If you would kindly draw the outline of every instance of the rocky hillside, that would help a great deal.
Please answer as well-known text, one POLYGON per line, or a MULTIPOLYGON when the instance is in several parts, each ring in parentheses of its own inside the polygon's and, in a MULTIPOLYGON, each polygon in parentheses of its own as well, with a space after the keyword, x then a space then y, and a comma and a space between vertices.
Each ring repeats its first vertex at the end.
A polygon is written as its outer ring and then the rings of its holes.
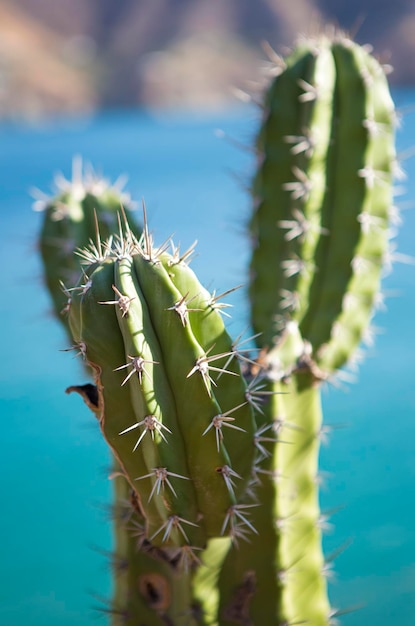
POLYGON ((63 113, 87 110, 104 106, 132 106, 138 104, 157 106, 171 105, 220 106, 230 98, 233 88, 245 88, 257 75, 263 53, 260 47, 261 41, 268 40, 277 51, 292 43, 299 34, 306 33, 321 24, 332 22, 350 31, 358 41, 372 43, 377 54, 396 67, 392 79, 400 84, 415 81, 415 3, 405 0, 338 0, 334 3, 327 0, 142 0, 0 0, 0 116, 36 116, 46 112, 63 113))

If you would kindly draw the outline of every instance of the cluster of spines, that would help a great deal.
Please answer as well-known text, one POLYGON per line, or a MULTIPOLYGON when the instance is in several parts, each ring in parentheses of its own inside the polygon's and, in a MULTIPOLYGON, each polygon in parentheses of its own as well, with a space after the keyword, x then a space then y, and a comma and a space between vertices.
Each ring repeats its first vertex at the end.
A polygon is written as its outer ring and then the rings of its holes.
MULTIPOLYGON (((43 261, 45 281, 52 297, 55 312, 66 326, 66 317, 60 315, 67 312, 66 301, 69 294, 65 285, 71 285, 78 281, 80 273, 80 263, 74 251, 87 245, 94 239, 96 230, 96 221, 98 217, 102 235, 106 238, 117 231, 120 206, 129 211, 134 208, 134 203, 128 193, 123 190, 125 180, 121 177, 113 183, 95 173, 91 167, 83 167, 81 158, 74 158, 72 177, 69 181, 61 174, 56 176, 53 193, 48 195, 37 190, 32 191, 35 197, 34 210, 43 212, 43 219, 39 245, 43 261)), ((131 228, 138 236, 141 231, 130 218, 131 228)))
POLYGON ((99 611, 110 617, 112 626, 135 626, 138 616, 143 623, 150 623, 159 626, 168 623, 186 624, 194 626, 201 623, 196 617, 196 607, 192 593, 192 572, 196 563, 194 550, 183 548, 159 548, 152 545, 145 536, 145 518, 135 507, 131 487, 117 466, 111 475, 114 489, 115 503, 111 508, 111 517, 114 523, 114 553, 104 554, 109 560, 113 574, 113 594, 110 600, 99 598, 100 602, 99 611))
POLYGON ((120 230, 120 234, 103 243, 99 240, 81 253, 86 265, 83 282, 71 292, 70 321, 75 342, 95 371, 99 397, 97 413, 104 434, 138 498, 140 510, 144 514, 146 538, 154 545, 181 548, 197 562, 196 550, 203 548, 210 537, 226 535, 236 541, 253 531, 248 512, 240 502, 250 477, 255 451, 255 424, 251 396, 242 375, 240 362, 249 360, 242 348, 240 354, 226 332, 221 313, 224 307, 217 295, 206 292, 187 265, 192 249, 182 254, 174 246, 171 254, 167 251, 170 241, 156 248, 146 224, 141 238, 137 239, 125 224, 120 230))

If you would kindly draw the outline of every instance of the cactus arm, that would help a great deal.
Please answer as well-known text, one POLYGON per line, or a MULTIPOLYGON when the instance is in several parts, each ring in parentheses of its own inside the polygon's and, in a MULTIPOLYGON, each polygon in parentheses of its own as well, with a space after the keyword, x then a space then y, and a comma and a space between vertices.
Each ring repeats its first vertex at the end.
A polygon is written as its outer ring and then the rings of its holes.
POLYGON ((73 254, 75 250, 86 247, 96 236, 96 220, 98 216, 102 238, 106 239, 118 231, 118 213, 122 205, 129 215, 130 228, 138 238, 142 230, 132 219, 132 211, 134 204, 129 195, 122 190, 122 186, 117 183, 111 184, 108 180, 98 177, 89 167, 82 173, 82 162, 75 158, 73 166, 73 176, 71 181, 61 176, 56 177, 54 194, 46 199, 35 203, 35 209, 44 211, 39 242, 39 246, 43 264, 44 279, 50 295, 55 314, 69 332, 67 316, 61 314, 67 310, 67 294, 61 285, 74 285, 80 276, 80 258, 73 254))
MULTIPOLYGON (((148 501, 150 487, 140 480, 140 491, 137 495, 137 482, 133 479, 148 472, 148 466, 144 461, 145 455, 132 455, 131 451, 136 438, 131 442, 119 435, 119 429, 128 424, 128 415, 133 415, 135 410, 130 387, 121 384, 125 378, 125 371, 116 369, 125 359, 125 346, 121 332, 115 335, 113 330, 117 325, 118 308, 99 304, 114 298, 113 283, 117 281, 112 263, 107 262, 92 268, 93 278, 89 287, 85 293, 75 292, 71 305, 71 322, 74 338, 85 343, 87 361, 95 368, 100 400, 98 414, 105 437, 115 443, 111 447, 121 466, 115 479, 115 509, 123 508, 124 514, 121 518, 116 512, 114 521, 115 543, 114 589, 110 612, 113 626, 133 626, 139 618, 156 626, 168 623, 189 624, 196 626, 197 622, 193 617, 193 602, 191 588, 192 568, 183 568, 179 554, 172 548, 160 548, 153 545, 147 539, 167 517, 165 504, 168 490, 162 491, 163 498, 155 496, 148 501), (118 416, 116 425, 105 420, 106 414, 118 416), (131 493, 135 493, 135 509, 128 505, 131 493), (128 471, 131 478, 127 481, 123 473, 128 471)), ((181 481, 170 478, 179 496, 181 481)), ((147 462, 157 466, 157 461, 147 455, 147 462)), ((154 456, 156 452, 149 437, 149 448, 154 456)), ((130 310, 132 321, 136 318, 131 302, 130 310)), ((190 540, 192 530, 185 528, 190 540)), ((121 268, 127 263, 123 259, 121 268)))
POLYGON ((271 401, 274 405, 273 413, 281 418, 281 438, 285 442, 277 444, 276 456, 278 460, 276 470, 279 474, 277 489, 276 521, 280 532, 278 549, 280 578, 282 582, 281 605, 281 623, 284 619, 289 623, 304 620, 316 626, 327 626, 330 622, 330 608, 327 596, 326 580, 324 574, 324 559, 321 548, 321 521, 317 487, 319 439, 322 420, 319 389, 310 372, 293 374, 290 381, 275 387, 288 395, 275 395, 271 401))
MULTIPOLYGON (((82 342, 87 346, 86 355, 88 362, 95 366, 97 373, 96 381, 100 390, 101 406, 100 424, 105 437, 124 470, 146 513, 149 538, 166 524, 169 516, 175 513, 173 507, 179 501, 167 486, 150 498, 153 486, 150 479, 142 478, 151 475, 155 468, 164 468, 179 476, 185 476, 184 480, 170 478, 176 493, 183 493, 183 507, 189 500, 188 489, 192 490, 191 482, 181 468, 176 472, 166 458, 168 451, 173 449, 171 443, 171 429, 165 425, 153 431, 144 424, 129 431, 131 427, 143 421, 147 416, 155 415, 158 424, 163 424, 163 409, 169 404, 169 409, 165 413, 171 416, 170 427, 174 421, 175 404, 168 392, 168 385, 165 380, 156 401, 153 388, 148 390, 148 381, 153 382, 152 367, 159 371, 160 363, 151 364, 159 359, 158 344, 154 340, 149 351, 148 343, 153 337, 148 333, 145 345, 148 352, 144 353, 146 373, 142 375, 140 385, 138 373, 124 384, 126 377, 125 370, 119 370, 120 365, 127 364, 129 354, 139 355, 143 347, 140 338, 143 326, 143 305, 145 301, 140 299, 140 292, 135 284, 128 316, 123 318, 116 314, 117 308, 100 304, 113 300, 114 296, 112 285, 117 284, 124 289, 128 287, 125 272, 128 261, 122 260, 120 269, 116 263, 107 262, 93 270, 90 279, 91 285, 87 292, 81 296, 82 342), (118 323, 123 324, 125 332, 130 342, 126 346, 118 323), (127 333, 131 310, 131 323, 137 323, 134 333, 127 333), (118 278, 122 271, 123 275, 122 283, 118 278), (141 436, 140 444, 134 449, 141 436)), ((197 544, 205 543, 199 529, 189 524, 186 535, 198 534, 197 544)), ((154 541, 163 543, 164 532, 153 536, 154 541)), ((182 543, 177 532, 172 532, 170 540, 182 543)), ((71 318, 76 317, 74 308, 71 312, 71 318)), ((128 298, 131 291, 125 291, 128 298)), ((193 509, 195 518, 198 513, 193 509)), ((126 272, 131 278, 131 271, 126 272)), ((180 452, 180 438, 178 442, 180 452)))
POLYGON ((332 372, 344 365, 361 340, 364 329, 368 326, 372 314, 375 297, 379 290, 381 271, 388 246, 389 213, 392 202, 392 170, 395 158, 393 142, 393 107, 388 90, 385 76, 377 62, 358 46, 350 42, 350 45, 333 44, 333 55, 336 65, 337 81, 335 106, 337 123, 333 130, 331 162, 332 172, 329 176, 327 197, 322 209, 330 236, 321 240, 316 255, 317 272, 310 290, 310 303, 307 313, 300 326, 303 335, 312 345, 317 363, 323 371, 332 372))
POLYGON ((320 515, 316 483, 319 443, 322 416, 318 388, 311 372, 307 369, 295 373, 291 371, 291 364, 299 360, 305 349, 296 322, 290 322, 279 345, 266 356, 273 377, 263 377, 264 392, 261 412, 257 413, 257 457, 249 502, 258 505, 246 510, 257 532, 249 537, 249 541, 241 541, 234 545, 226 557, 219 581, 221 591, 220 604, 220 626, 230 626, 234 623, 255 625, 265 623, 271 626, 306 621, 319 626, 328 626, 330 610, 327 598, 326 584, 323 576, 324 562, 321 549, 320 515), (249 594, 245 602, 240 601, 244 593, 249 594))
POLYGON ((254 183, 254 214, 250 224, 255 246, 251 264, 252 278, 250 288, 253 328, 263 334, 262 345, 271 346, 276 336, 282 332, 288 319, 296 319, 300 324, 301 334, 313 345, 313 356, 324 373, 329 374, 344 365, 359 342, 372 314, 374 298, 379 289, 380 271, 387 252, 387 231, 392 199, 391 183, 395 157, 393 141, 394 113, 386 79, 380 66, 365 50, 341 35, 333 40, 323 36, 314 45, 313 65, 304 65, 310 54, 304 54, 304 63, 297 62, 301 47, 288 58, 285 70, 275 80, 265 100, 273 105, 265 108, 265 119, 257 143, 262 156, 254 183), (288 137, 295 147, 287 151, 287 136, 273 132, 274 127, 293 129, 292 115, 296 118, 296 127, 288 137), (279 180, 282 174, 286 175, 288 166, 297 172, 297 179, 279 180), (295 96, 294 88, 300 83, 305 91, 295 96), (281 156, 284 164, 273 158, 274 154, 281 156), (282 89, 288 82, 292 90, 282 89))
POLYGON ((268 391, 285 393, 273 395, 264 410, 266 423, 278 433, 277 442, 266 449, 272 458, 258 459, 261 481, 258 490, 265 488, 266 472, 272 470, 274 478, 274 490, 265 505, 251 511, 252 525, 261 529, 262 521, 275 536, 273 561, 278 590, 273 603, 267 602, 259 585, 254 588, 250 601, 233 621, 227 612, 241 585, 241 571, 258 573, 255 559, 262 549, 260 537, 251 537, 251 547, 241 542, 226 558, 219 584, 221 588, 220 615, 224 625, 265 623, 275 624, 308 623, 318 626, 328 626, 332 616, 327 595, 316 480, 321 424, 319 384, 351 359, 368 326, 379 289, 380 270, 388 251, 388 237, 394 160, 393 105, 382 69, 368 53, 341 34, 330 37, 324 35, 307 47, 301 46, 289 57, 281 73, 276 77, 266 95, 264 117, 257 144, 260 154, 254 185, 254 211, 250 226, 254 246, 251 264, 252 323, 256 332, 261 332, 256 344, 263 349, 268 391), (274 128, 290 128, 294 150, 288 151, 282 131, 275 133, 274 128), (295 168, 296 180, 279 178, 295 168), (303 94, 295 93, 300 80, 303 94), (268 606, 265 613, 257 613, 262 606, 268 606), (310 62, 311 47, 314 61, 310 62))
MULTIPOLYGON (((148 248, 148 232, 140 244, 129 232, 124 241, 109 242, 103 255, 96 249, 99 257, 86 273, 86 284, 74 292, 70 315, 77 342, 84 345, 87 360, 95 367, 101 402, 100 420, 103 432, 137 495, 148 525, 148 538, 158 545, 190 546, 204 548, 207 537, 216 537, 233 531, 228 525, 230 512, 237 503, 249 477, 253 446, 251 437, 239 424, 239 416, 231 417, 230 413, 241 411, 244 422, 252 431, 253 417, 245 396, 246 386, 241 380, 241 372, 234 366, 234 371, 216 367, 216 360, 235 356, 216 352, 219 330, 222 345, 229 344, 219 313, 205 302, 202 310, 203 318, 195 324, 196 334, 205 336, 209 349, 205 350, 198 342, 186 313, 181 307, 187 296, 179 291, 171 279, 173 260, 165 252, 148 248), (237 405, 225 414, 214 393, 228 380, 232 380, 226 388, 237 405), (160 476, 150 475, 157 470, 167 471, 177 488, 165 481, 170 490, 160 488, 160 476), (248 461, 241 458, 233 438, 244 437, 248 461), (235 470, 227 448, 228 442, 235 454, 235 464, 246 473, 242 476, 235 470), (117 347, 118 363, 111 357, 112 343, 117 347), (121 370, 131 364, 131 371, 120 380, 121 370), (210 373, 222 374, 214 381, 210 373), (114 300, 111 291, 117 292, 118 300, 114 300), (141 367, 137 368, 137 359, 141 359, 141 367), (201 323, 206 329, 200 332, 201 323)), ((187 271, 191 286, 196 287, 194 274, 187 271)), ((222 399, 228 396, 223 390, 217 395, 222 399)), ((204 292, 197 284, 198 294, 204 292)))

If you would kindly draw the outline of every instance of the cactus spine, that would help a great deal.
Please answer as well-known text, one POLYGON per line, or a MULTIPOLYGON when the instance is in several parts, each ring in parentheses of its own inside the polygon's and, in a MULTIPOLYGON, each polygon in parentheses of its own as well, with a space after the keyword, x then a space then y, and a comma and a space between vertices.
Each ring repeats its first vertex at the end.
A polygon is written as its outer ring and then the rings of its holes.
POLYGON ((253 331, 260 333, 256 343, 264 352, 263 363, 268 370, 266 385, 271 397, 263 409, 262 433, 269 431, 257 462, 261 507, 252 510, 252 521, 259 533, 237 551, 232 549, 225 560, 220 580, 222 625, 241 624, 281 625, 303 623, 315 626, 328 626, 334 618, 327 596, 324 560, 321 547, 321 533, 325 521, 320 512, 317 491, 319 438, 323 432, 319 385, 352 359, 367 330, 379 292, 382 266, 387 258, 392 199, 392 180, 395 161, 394 136, 394 110, 383 69, 367 51, 339 34, 301 43, 283 63, 265 95, 263 123, 257 139, 258 169, 253 183, 254 211, 250 226, 253 247, 250 290, 253 331), (262 577, 271 546, 275 557, 267 566, 273 582, 267 585, 262 577), (240 602, 243 589, 252 593, 250 602, 240 602))

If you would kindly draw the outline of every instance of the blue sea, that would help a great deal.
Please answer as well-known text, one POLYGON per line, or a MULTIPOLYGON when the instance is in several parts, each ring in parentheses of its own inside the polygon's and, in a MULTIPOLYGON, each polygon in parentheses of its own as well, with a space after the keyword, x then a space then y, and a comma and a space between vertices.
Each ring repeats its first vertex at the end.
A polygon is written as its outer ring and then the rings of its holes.
MULTIPOLYGON (((245 229, 250 203, 248 192, 254 159, 249 147, 258 126, 258 112, 248 107, 214 113, 125 111, 107 112, 94 117, 49 120, 30 124, 3 123, 0 127, 0 249, 2 273, 0 305, 1 350, 0 379, 1 452, 0 457, 1 512, 0 517, 0 626, 88 626, 97 623, 96 606, 111 594, 111 572, 103 552, 111 550, 111 527, 106 509, 111 497, 107 473, 110 460, 93 418, 78 396, 64 395, 67 385, 85 382, 84 373, 69 347, 60 325, 50 313, 50 301, 42 283, 42 272, 37 246, 42 215, 32 210, 31 189, 50 191, 54 174, 60 171, 70 178, 73 155, 80 155, 112 181, 125 172, 130 176, 126 188, 136 200, 146 200, 150 226, 159 244, 171 234, 185 248, 198 239, 198 254, 192 265, 205 285, 220 292, 245 281, 250 248, 245 229)), ((321 467, 327 475, 321 497, 323 509, 332 512, 333 529, 324 540, 327 553, 348 544, 335 563, 335 578, 330 583, 331 604, 340 609, 356 609, 340 619, 345 626, 413 626, 415 611, 415 264, 398 264, 384 282, 387 310, 377 314, 375 323, 380 329, 374 346, 369 348, 354 384, 324 390, 325 423, 334 426, 328 445, 322 448, 321 467)), ((394 97, 403 117, 397 140, 408 180, 398 183, 407 190, 395 200, 402 210, 403 223, 397 239, 399 253, 415 256, 415 163, 410 157, 415 145, 415 91, 395 90, 394 97)), ((235 336, 248 325, 248 305, 244 288, 229 298, 234 307, 229 329, 235 336)))

